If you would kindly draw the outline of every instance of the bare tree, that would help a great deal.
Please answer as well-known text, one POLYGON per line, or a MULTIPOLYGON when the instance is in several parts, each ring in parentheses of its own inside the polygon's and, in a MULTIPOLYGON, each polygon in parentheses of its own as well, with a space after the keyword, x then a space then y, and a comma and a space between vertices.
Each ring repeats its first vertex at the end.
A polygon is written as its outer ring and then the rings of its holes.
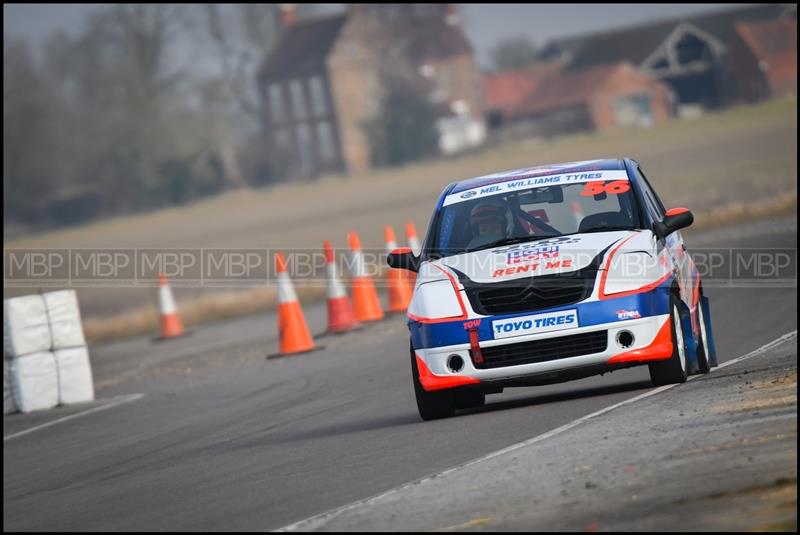
POLYGON ((37 68, 27 44, 21 41, 7 41, 4 37, 4 95, 3 99, 4 125, 3 181, 4 197, 4 223, 15 221, 30 224, 42 220, 44 213, 44 207, 55 177, 61 173, 58 164, 61 154, 59 138, 60 111, 56 97, 37 68))
POLYGON ((117 213, 181 202, 220 191, 226 183, 244 183, 260 163, 248 156, 240 172, 236 154, 244 148, 260 156, 255 136, 261 126, 261 102, 257 92, 255 71, 279 34, 277 5, 235 5, 207 6, 123 4, 102 8, 87 18, 83 29, 75 36, 62 33, 50 36, 39 63, 23 43, 4 41, 4 165, 5 218, 24 223, 46 220, 53 202, 69 201, 90 194, 99 198, 100 213, 117 213), (186 57, 196 49, 200 52, 190 62, 186 57))

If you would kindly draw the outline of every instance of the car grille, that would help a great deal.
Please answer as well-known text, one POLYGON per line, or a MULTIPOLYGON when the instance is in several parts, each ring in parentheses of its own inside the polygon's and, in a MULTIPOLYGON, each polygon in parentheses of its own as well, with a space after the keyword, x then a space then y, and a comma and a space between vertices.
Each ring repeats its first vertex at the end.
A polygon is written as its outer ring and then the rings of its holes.
POLYGON ((474 366, 479 369, 489 369, 510 366, 543 362, 602 352, 607 349, 607 330, 571 335, 493 347, 481 348, 481 352, 484 358, 483 364, 474 366))
POLYGON ((582 280, 575 281, 562 281, 552 284, 538 282, 534 285, 523 286, 518 284, 505 286, 495 285, 475 289, 467 293, 473 308, 477 313, 490 315, 514 313, 557 307, 576 303, 588 297, 591 293, 592 283, 582 280))
POLYGON ((475 313, 489 315, 506 314, 540 310, 578 303, 591 295, 597 272, 597 264, 593 263, 576 272, 531 278, 527 277, 499 283, 481 284, 462 280, 468 298, 475 313))

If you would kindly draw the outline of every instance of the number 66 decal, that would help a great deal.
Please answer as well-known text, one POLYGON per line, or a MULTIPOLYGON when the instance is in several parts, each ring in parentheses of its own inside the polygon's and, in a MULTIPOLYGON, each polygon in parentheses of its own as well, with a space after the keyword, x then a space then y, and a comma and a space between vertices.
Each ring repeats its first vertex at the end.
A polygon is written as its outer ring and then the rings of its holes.
POLYGON ((604 193, 611 194, 618 194, 626 192, 630 190, 630 186, 628 181, 618 180, 605 184, 604 181, 595 181, 587 182, 584 188, 581 192, 581 196, 592 196, 604 193))

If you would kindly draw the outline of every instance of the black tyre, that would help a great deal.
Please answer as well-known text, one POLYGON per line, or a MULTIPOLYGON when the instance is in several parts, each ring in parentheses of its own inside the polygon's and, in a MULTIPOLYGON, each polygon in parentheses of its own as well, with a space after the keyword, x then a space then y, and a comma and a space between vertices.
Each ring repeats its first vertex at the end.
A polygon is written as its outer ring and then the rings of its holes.
POLYGON ((462 390, 454 390, 455 404, 456 409, 465 409, 481 407, 485 404, 485 395, 482 391, 471 388, 465 388, 462 390))
MULTIPOLYGON (((704 314, 702 304, 698 301, 698 318, 700 325, 700 336, 698 343, 697 354, 699 373, 706 374, 710 372, 710 367, 708 357, 709 352, 706 332, 706 328, 704 314)), ((700 294, 702 298, 702 288, 700 294)))
POLYGON ((670 296, 670 319, 673 347, 673 353, 670 359, 649 364, 649 370, 652 383, 657 386, 680 383, 686 382, 687 377, 687 366, 685 340, 683 329, 678 306, 678 299, 674 293, 670 296))
POLYGON ((424 390, 419 380, 419 373, 415 355, 412 345, 410 352, 412 371, 412 378, 417 406, 420 416, 424 421, 444 418, 453 416, 456 408, 455 401, 455 397, 450 389, 432 392, 428 392, 424 390))

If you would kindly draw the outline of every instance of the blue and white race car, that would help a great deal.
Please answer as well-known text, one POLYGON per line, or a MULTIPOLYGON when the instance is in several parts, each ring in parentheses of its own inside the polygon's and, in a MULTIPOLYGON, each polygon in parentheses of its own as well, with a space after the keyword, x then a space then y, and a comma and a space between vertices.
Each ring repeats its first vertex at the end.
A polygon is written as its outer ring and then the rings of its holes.
POLYGON ((708 298, 704 297, 700 277, 678 230, 692 224, 693 214, 683 207, 666 210, 636 161, 627 158, 576 162, 514 170, 449 184, 440 195, 419 257, 406 248, 395 250, 388 257, 389 266, 418 272, 414 292, 408 311, 412 375, 419 413, 424 420, 453 416, 456 409, 482 406, 487 393, 500 393, 505 387, 552 384, 634 366, 647 365, 654 385, 684 382, 690 373, 706 373, 717 364, 708 298))

